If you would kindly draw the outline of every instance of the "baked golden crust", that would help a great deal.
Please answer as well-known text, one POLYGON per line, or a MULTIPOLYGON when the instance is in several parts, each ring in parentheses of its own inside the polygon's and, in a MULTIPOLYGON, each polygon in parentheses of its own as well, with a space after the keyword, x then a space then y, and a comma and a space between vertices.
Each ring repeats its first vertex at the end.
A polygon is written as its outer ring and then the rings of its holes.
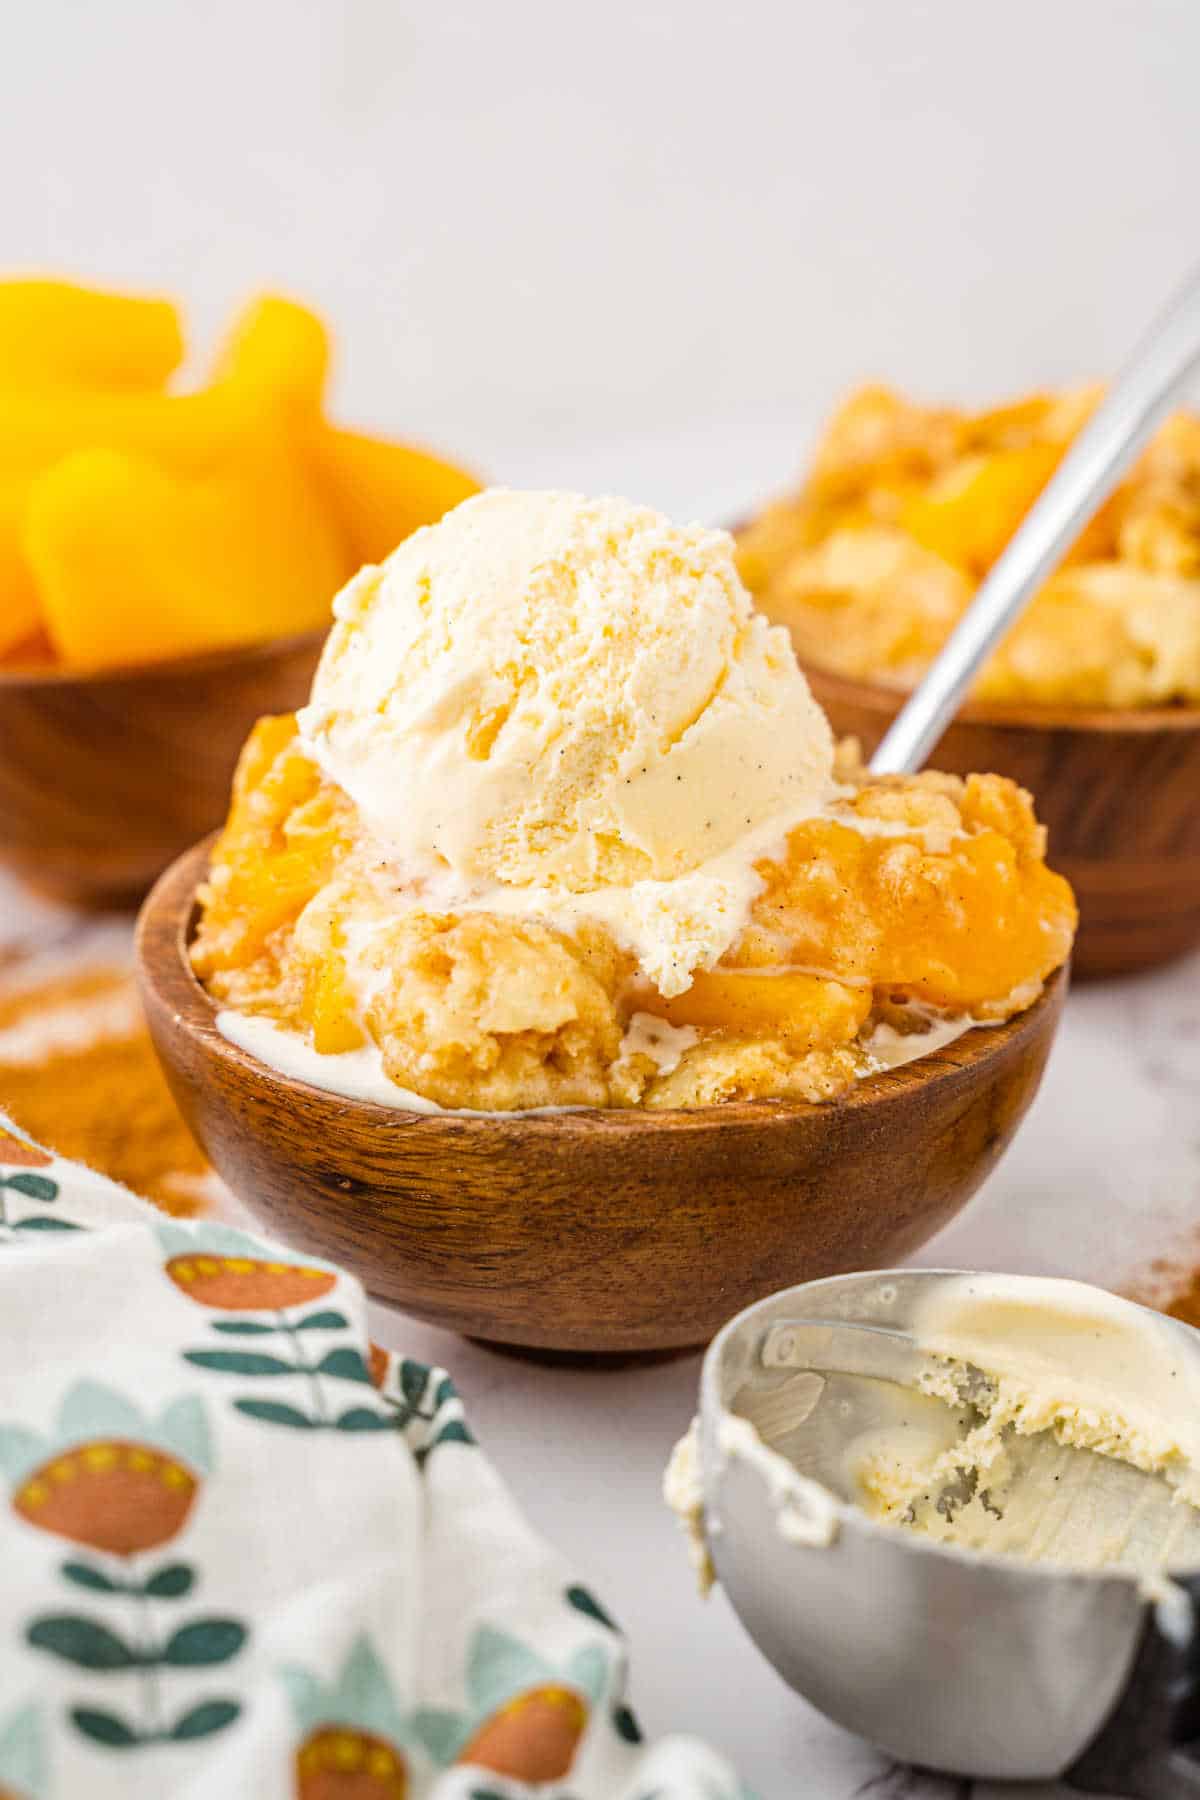
MULTIPOLYGON (((854 677, 910 687, 920 678, 1099 398, 1098 387, 1030 397, 977 414, 919 407, 883 387, 866 387, 851 395, 830 421, 800 491, 769 505, 739 536, 739 567, 763 611, 789 628, 800 660, 854 677)), ((981 673, 974 692, 982 699, 1086 707, 1135 707, 1200 701, 1200 421, 1184 413, 1170 419, 981 673)))
POLYGON ((1076 916, 1070 889, 1044 862, 1044 838, 1028 795, 998 776, 869 777, 843 752, 840 798, 827 815, 795 828, 781 857, 758 865, 762 885, 747 927, 715 969, 699 971, 683 995, 663 999, 602 925, 584 924, 568 934, 536 918, 437 910, 416 891, 402 892, 350 805, 308 761, 290 718, 261 720, 243 754, 228 823, 216 847, 192 953, 193 967, 217 1002, 291 1027, 324 1054, 375 1044, 393 1081, 445 1107, 501 1111, 565 1105, 675 1107, 784 1095, 831 1099, 873 1066, 863 1040, 873 1021, 901 1016, 905 1002, 998 1020, 1028 1005, 1069 951, 1076 916), (649 1013, 680 1034, 678 1061, 665 1068, 626 1029, 637 1013, 649 1013))

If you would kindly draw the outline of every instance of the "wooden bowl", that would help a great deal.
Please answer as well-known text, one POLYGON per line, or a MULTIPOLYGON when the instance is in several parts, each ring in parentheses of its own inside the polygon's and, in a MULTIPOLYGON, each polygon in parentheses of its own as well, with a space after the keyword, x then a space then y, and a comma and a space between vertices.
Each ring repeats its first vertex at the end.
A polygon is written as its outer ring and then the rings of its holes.
POLYGON ((262 713, 291 710, 305 701, 325 634, 318 632, 187 658, 115 670, 72 672, 56 668, 0 671, 0 862, 52 897, 86 907, 136 903, 171 860, 224 819, 234 764, 252 725, 262 713))
POLYGON ((214 1005, 190 971, 187 948, 210 846, 202 843, 167 870, 145 903, 138 925, 138 974, 153 1040, 182 1113, 219 1173, 271 1231, 356 1273, 372 1294, 430 1322, 491 1341, 577 1353, 648 1351, 702 1344, 739 1308, 783 1285, 849 1270, 891 1265, 923 1244, 963 1205, 996 1163, 1037 1091, 1066 992, 1066 971, 1058 971, 1035 1006, 1005 1025, 975 1032, 910 1065, 872 1077, 833 1103, 755 1102, 676 1112, 584 1111, 542 1117, 422 1115, 346 1099, 279 1074, 221 1038, 214 1005))
MULTIPOLYGON (((1039 816, 1049 829, 1049 861, 1073 883, 1082 917, 1071 964, 1076 976, 1107 976, 1143 969, 1176 957, 1200 944, 1200 708, 1093 710, 967 703, 929 757, 929 765, 956 773, 994 772, 1011 777, 1034 794, 1039 816)), ((805 662, 804 669, 815 697, 827 712, 836 735, 856 735, 868 758, 907 696, 898 690, 850 679, 805 662)))

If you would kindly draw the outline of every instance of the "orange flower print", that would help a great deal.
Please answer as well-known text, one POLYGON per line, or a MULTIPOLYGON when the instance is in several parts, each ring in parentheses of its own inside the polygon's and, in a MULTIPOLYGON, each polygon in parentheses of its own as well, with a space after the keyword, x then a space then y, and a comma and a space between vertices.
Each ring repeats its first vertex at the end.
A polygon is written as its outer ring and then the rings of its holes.
POLYGON ((372 1385, 381 1390, 388 1375, 390 1364, 390 1356, 388 1351, 372 1341, 368 1346, 368 1367, 372 1385))
POLYGON ((39 1234, 49 1231, 73 1231, 80 1228, 73 1223, 43 1209, 59 1199, 60 1187, 56 1180, 39 1172, 54 1163, 51 1155, 8 1128, 0 1114, 0 1248, 31 1241, 30 1233, 39 1234), (29 1210, 29 1202, 35 1202, 37 1210, 29 1210))
POLYGON ((82 1380, 63 1398, 55 1433, 47 1438, 18 1426, 0 1427, 0 1467, 13 1483, 12 1510, 30 1525, 98 1551, 125 1557, 160 1546, 176 1536, 186 1523, 211 1456, 206 1419, 201 1403, 192 1396, 170 1403, 156 1419, 145 1416, 130 1400, 101 1384, 82 1380))
POLYGON ((325 1297, 337 1285, 337 1271, 317 1261, 297 1261, 241 1231, 218 1223, 208 1223, 194 1229, 171 1225, 160 1227, 157 1235, 168 1255, 164 1271, 180 1292, 201 1306, 222 1312, 281 1311, 325 1297))
POLYGON ((44 1168, 50 1166, 54 1160, 52 1155, 0 1124, 0 1166, 12 1166, 28 1168, 44 1168))
POLYGON ((455 1760, 533 1784, 558 1780, 569 1772, 589 1715, 579 1694, 558 1685, 546 1685, 521 1695, 500 1709, 470 1740, 455 1760))
POLYGON ((351 1334, 351 1320, 338 1309, 307 1304, 327 1297, 339 1281, 337 1271, 316 1262, 295 1262, 273 1254, 270 1248, 228 1226, 206 1225, 193 1232, 177 1226, 159 1227, 158 1238, 169 1254, 164 1271, 177 1288, 200 1306, 224 1316, 209 1320, 210 1329, 224 1340, 221 1347, 199 1347, 182 1352, 186 1361, 211 1373, 270 1382, 273 1392, 241 1393, 231 1404, 245 1416, 270 1425, 296 1429, 334 1429, 352 1432, 392 1430, 392 1417, 356 1398, 348 1405, 338 1399, 335 1383, 371 1387, 371 1373, 356 1340, 330 1343, 328 1334, 351 1334))
POLYGON ((166 1273, 181 1291, 205 1307, 227 1311, 282 1310, 328 1295, 336 1284, 336 1274, 316 1266, 242 1257, 196 1253, 172 1257, 166 1265, 166 1273))
POLYGON ((582 1646, 558 1669, 535 1651, 492 1626, 480 1626, 472 1636, 465 1673, 467 1708, 462 1712, 425 1708, 416 1713, 413 1727, 431 1758, 440 1765, 465 1764, 530 1784, 561 1780, 570 1772, 593 1709, 599 1704, 610 1681, 610 1657, 596 1644, 582 1646))
POLYGON ((386 1740, 360 1730, 337 1726, 317 1728, 301 1746, 296 1759, 296 1791, 298 1800, 407 1800, 408 1788, 407 1768, 402 1757, 386 1740))
POLYGON ((409 1724, 393 1693, 390 1678, 366 1634, 358 1636, 331 1683, 325 1683, 305 1668, 293 1665, 280 1670, 302 1738, 295 1756, 295 1791, 297 1800, 406 1800, 410 1789, 406 1751, 410 1741, 409 1724))
POLYGON ((224 1693, 191 1699, 173 1719, 165 1712, 166 1686, 179 1672, 211 1668, 240 1654, 249 1632, 242 1620, 224 1616, 196 1615, 167 1631, 159 1613, 189 1596, 200 1575, 192 1564, 173 1559, 151 1569, 136 1560, 178 1536, 185 1526, 212 1462, 206 1413, 196 1396, 182 1396, 151 1417, 115 1389, 81 1380, 62 1399, 55 1431, 47 1437, 23 1426, 0 1425, 0 1467, 12 1482, 11 1507, 20 1520, 92 1553, 87 1559, 74 1555, 59 1566, 63 1581, 90 1596, 90 1609, 44 1612, 26 1624, 26 1645, 103 1681, 117 1673, 139 1675, 133 1715, 90 1703, 70 1706, 67 1719, 78 1734, 111 1750, 134 1750, 150 1744, 191 1741, 227 1728, 240 1714, 241 1704, 224 1693), (133 1614, 128 1635, 120 1628, 126 1612, 133 1614))
POLYGON ((77 1448, 61 1452, 29 1474, 13 1494, 12 1509, 30 1524, 99 1551, 125 1556, 159 1547, 178 1534, 188 1518, 199 1486, 197 1477, 183 1462, 144 1443, 97 1438, 77 1448))

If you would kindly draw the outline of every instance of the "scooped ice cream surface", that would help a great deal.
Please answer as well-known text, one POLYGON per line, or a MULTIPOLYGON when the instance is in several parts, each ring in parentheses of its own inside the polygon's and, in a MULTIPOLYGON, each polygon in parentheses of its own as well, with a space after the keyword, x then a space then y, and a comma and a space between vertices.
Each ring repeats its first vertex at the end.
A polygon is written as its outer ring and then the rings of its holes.
POLYGON ((921 1383, 925 1392, 946 1403, 940 1430, 919 1425, 867 1435, 857 1451, 860 1503, 876 1516, 952 1545, 1083 1567, 1126 1567, 1146 1576, 1164 1568, 1195 1567, 1200 1541, 1200 1334, 1099 1289, 1070 1280, 984 1274, 959 1276, 934 1285, 915 1313, 912 1334, 921 1348, 944 1361, 942 1373, 921 1383))
POLYGON ((776 818, 785 825, 820 808, 830 789, 833 740, 783 633, 755 612, 735 570, 732 540, 723 532, 674 525, 652 510, 614 499, 492 489, 411 537, 381 566, 364 569, 335 603, 335 625, 299 727, 310 753, 409 869, 447 872, 465 886, 536 887, 573 893, 676 879, 710 862, 776 818))

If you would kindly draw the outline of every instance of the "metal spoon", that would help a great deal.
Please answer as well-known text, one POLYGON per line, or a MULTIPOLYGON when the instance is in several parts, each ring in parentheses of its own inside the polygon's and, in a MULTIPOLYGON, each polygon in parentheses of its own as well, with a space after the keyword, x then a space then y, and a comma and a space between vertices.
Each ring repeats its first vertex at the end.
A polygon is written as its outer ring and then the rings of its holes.
POLYGON ((1020 615, 1032 595, 1050 575, 1141 450, 1200 359, 1200 271, 1196 271, 1156 323, 1066 456, 981 586, 973 602, 880 743, 870 764, 874 773, 914 773, 922 767, 957 710, 981 664, 1020 615))

